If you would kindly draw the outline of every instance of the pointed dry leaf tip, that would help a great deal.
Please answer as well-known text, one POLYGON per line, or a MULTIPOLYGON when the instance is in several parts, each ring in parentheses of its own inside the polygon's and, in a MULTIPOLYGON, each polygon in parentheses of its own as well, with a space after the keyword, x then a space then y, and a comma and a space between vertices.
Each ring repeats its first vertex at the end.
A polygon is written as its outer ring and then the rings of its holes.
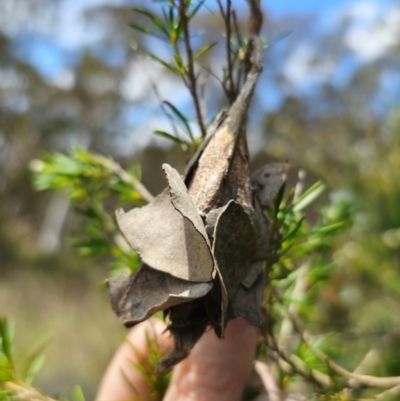
POLYGON ((254 172, 251 176, 251 180, 252 186, 255 192, 255 196, 262 206, 266 206, 270 203, 281 187, 286 180, 288 174, 291 167, 288 163, 271 163, 262 167, 254 172))
POLYGON ((229 299, 235 294, 242 280, 245 276, 250 266, 252 257, 256 246, 256 234, 253 225, 249 216, 240 204, 231 200, 221 212, 218 218, 215 229, 214 234, 213 254, 224 285, 228 294, 229 299))
POLYGON ((187 357, 208 326, 209 321, 207 315, 203 299, 197 299, 195 300, 177 305, 170 309, 169 316, 169 323, 168 328, 174 340, 174 346, 172 350, 160 360, 157 366, 157 370, 160 371, 174 365, 187 357))
POLYGON ((264 299, 265 279, 264 274, 262 271, 256 278, 256 279, 250 289, 246 288, 241 284, 231 302, 231 312, 233 316, 241 316, 248 320, 252 325, 261 326, 262 322, 262 306, 264 299))
POLYGON ((133 209, 127 213, 120 209, 116 213, 116 219, 121 230, 134 250, 140 254, 144 263, 153 268, 181 279, 196 282, 206 282, 211 280, 214 263, 207 243, 204 237, 198 230, 190 219, 183 216, 172 204, 168 189, 164 191, 145 207, 133 209))
POLYGON ((250 289, 253 285, 256 280, 263 271, 264 260, 260 261, 256 261, 251 264, 249 269, 243 279, 241 283, 241 285, 245 287, 246 289, 250 289))
POLYGON ((212 282, 204 283, 193 283, 178 279, 172 276, 153 269, 144 264, 136 273, 131 275, 123 274, 107 281, 112 307, 115 312, 124 322, 125 326, 130 327, 148 318, 158 311, 164 310, 178 304, 202 297, 208 293, 212 286, 212 282))
POLYGON ((177 171, 166 163, 161 166, 165 173, 169 185, 171 200, 173 205, 181 214, 192 222, 197 231, 201 234, 208 245, 210 246, 208 238, 204 224, 188 192, 183 180, 177 171))

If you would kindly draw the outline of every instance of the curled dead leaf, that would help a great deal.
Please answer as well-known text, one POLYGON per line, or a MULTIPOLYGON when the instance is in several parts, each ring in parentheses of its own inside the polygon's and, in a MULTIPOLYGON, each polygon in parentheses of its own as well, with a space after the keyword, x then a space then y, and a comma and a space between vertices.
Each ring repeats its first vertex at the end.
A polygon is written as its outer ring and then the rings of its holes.
POLYGON ((185 281, 151 268, 147 265, 143 265, 133 274, 123 274, 107 281, 112 307, 115 312, 123 321, 126 327, 130 327, 148 318, 156 312, 170 308, 175 305, 186 302, 205 296, 210 290, 213 282, 197 283, 185 281))
POLYGON ((163 165, 171 190, 166 189, 149 204, 141 208, 136 208, 126 213, 121 209, 116 212, 116 219, 121 230, 134 250, 139 253, 144 263, 153 268, 181 279, 196 282, 205 282, 211 280, 214 264, 205 228, 200 217, 187 192, 184 184, 178 173, 171 166, 163 165))

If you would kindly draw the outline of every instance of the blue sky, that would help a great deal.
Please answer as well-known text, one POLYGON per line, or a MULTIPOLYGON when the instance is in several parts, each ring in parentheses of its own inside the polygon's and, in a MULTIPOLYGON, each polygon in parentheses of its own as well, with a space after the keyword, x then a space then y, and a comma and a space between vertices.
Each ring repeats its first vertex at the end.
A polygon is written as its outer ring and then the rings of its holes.
MULTIPOLYGON (((64 0, 59 7, 59 23, 56 30, 50 34, 36 33, 25 29, 23 22, 19 28, 16 44, 16 52, 20 57, 34 65, 43 76, 52 77, 65 67, 76 62, 80 50, 83 46, 95 44, 98 38, 102 33, 98 27, 91 26, 89 28, 83 24, 82 12, 86 9, 103 4, 117 5, 119 4, 148 5, 150 1, 104 0, 64 0)), ((329 23, 335 25, 335 15, 345 8, 357 4, 364 4, 364 10, 366 4, 373 5, 383 11, 387 5, 394 4, 395 0, 304 0, 300 1, 292 0, 269 0, 264 2, 264 6, 274 17, 297 16, 314 16, 317 25, 328 27, 329 23)), ((245 0, 234 0, 234 7, 245 7, 245 0)), ((208 0, 207 4, 214 5, 214 0, 208 0)), ((366 17, 360 14, 360 18, 366 17)), ((99 54, 102 49, 98 49, 99 54)))
MULTIPOLYGON (((297 15, 303 15, 307 14, 311 15, 322 16, 328 12, 334 11, 345 6, 359 2, 360 1, 348 0, 298 0, 300 1, 292 0, 269 0, 265 2, 267 9, 270 9, 273 14, 277 16, 284 16, 292 14, 297 15)), ((393 4, 396 0, 375 0, 371 3, 376 3, 381 5, 386 3, 389 4, 393 4)))
MULTIPOLYGON (((323 59, 311 37, 303 37, 301 32, 306 32, 310 25, 307 18, 303 18, 305 26, 295 26, 293 36, 287 40, 295 39, 296 44, 284 59, 278 58, 283 72, 293 91, 308 93, 322 83, 328 81, 339 85, 345 83, 359 63, 374 61, 393 48, 393 41, 397 41, 400 36, 400 6, 395 14, 386 12, 397 1, 390 0, 263 0, 264 7, 274 18, 295 17, 314 17, 312 25, 318 32, 336 29, 344 15, 350 16, 351 23, 343 37, 349 57, 341 61, 328 59, 322 64, 323 59), (312 62, 316 57, 320 61, 316 67, 312 62)), ((74 83, 74 74, 71 68, 79 59, 82 49, 89 46, 100 59, 123 60, 126 49, 114 49, 99 47, 100 39, 105 33, 101 25, 85 25, 82 14, 85 9, 105 4, 113 5, 126 4, 134 6, 151 4, 150 1, 104 0, 61 0, 60 6, 56 8, 58 21, 52 31, 46 32, 39 25, 36 31, 22 22, 15 31, 15 52, 22 59, 32 64, 45 79, 60 87, 67 89, 74 83)), ((154 116, 159 115, 158 105, 154 106, 147 114, 137 107, 133 98, 137 97, 141 84, 146 91, 150 88, 137 80, 147 81, 144 72, 136 70, 131 74, 133 82, 127 80, 123 86, 133 92, 126 95, 127 102, 135 105, 134 109, 125 109, 122 117, 129 126, 132 119, 138 122, 138 111, 145 121, 152 121, 163 126, 154 116)), ((275 87, 273 82, 264 81, 268 90, 260 94, 264 108, 272 110, 277 107, 284 94, 275 87)), ((187 101, 180 103, 186 97, 176 88, 171 88, 177 82, 158 82, 167 98, 179 107, 187 108, 187 101)), ((234 8, 248 10, 244 0, 233 0, 234 8)), ((283 40, 276 48, 282 50, 287 42, 283 40)), ((215 7, 215 0, 207 0, 207 4, 215 7)), ((393 82, 391 75, 385 82, 393 82)), ((267 73, 262 79, 267 79, 267 73)), ((148 130, 152 128, 142 127, 148 130)))

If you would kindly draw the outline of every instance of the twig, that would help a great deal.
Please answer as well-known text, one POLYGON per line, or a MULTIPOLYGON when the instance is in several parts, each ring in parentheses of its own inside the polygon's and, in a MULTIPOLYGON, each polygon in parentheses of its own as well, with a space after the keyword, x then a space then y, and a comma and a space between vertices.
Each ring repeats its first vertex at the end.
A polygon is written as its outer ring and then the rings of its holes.
MULTIPOLYGON (((239 52, 243 47, 243 41, 240 32, 237 19, 236 13, 233 9, 232 14, 232 18, 235 31, 235 34, 238 42, 238 46, 239 52)), ((242 75, 242 67, 238 68, 237 67, 236 87, 237 88, 241 87, 240 86, 242 75)), ((240 58, 239 56, 239 60, 240 62, 240 58)))
MULTIPOLYGON (((301 339, 316 356, 329 367, 332 371, 348 380, 346 384, 347 387, 354 387, 354 381, 358 383, 358 385, 362 385, 370 387, 391 387, 400 385, 400 376, 386 377, 379 377, 354 373, 342 367, 333 361, 325 354, 310 343, 310 337, 308 333, 302 330, 296 319, 292 316, 288 315, 287 316, 292 322, 293 326, 299 335, 301 339)), ((291 360, 287 358, 284 352, 281 351, 277 345, 272 333, 268 336, 274 341, 274 350, 278 352, 280 356, 281 356, 292 365, 291 360)), ((282 299, 280 296, 275 290, 274 293, 278 299, 282 299)))
MULTIPOLYGON (((260 8, 260 0, 247 0, 250 8, 250 16, 248 24, 249 28, 250 39, 244 62, 245 68, 245 75, 247 75, 254 66, 255 60, 250 60, 258 55, 254 50, 255 43, 253 38, 259 38, 261 28, 263 21, 263 15, 260 8)), ((261 52, 260 48, 257 52, 261 52)))
POLYGON ((282 392, 278 385, 277 385, 276 381, 269 368, 268 365, 260 361, 255 361, 254 367, 256 371, 260 377, 263 383, 268 395, 268 399, 271 401, 283 401, 284 397, 282 392))
POLYGON ((188 68, 187 75, 190 83, 189 87, 193 100, 195 108, 196 114, 202 137, 205 138, 206 134, 206 130, 201 112, 201 109, 197 92, 197 84, 194 69, 193 55, 190 43, 189 37, 189 33, 188 24, 189 24, 188 17, 186 13, 186 9, 185 0, 179 0, 179 12, 182 24, 183 30, 185 47, 187 55, 188 64, 188 68))
POLYGON ((22 401, 55 401, 54 399, 43 395, 34 388, 27 388, 21 385, 15 383, 9 382, 0 382, 0 388, 3 388, 12 392, 16 394, 16 399, 22 401))
POLYGON ((294 198, 293 196, 293 201, 296 201, 300 196, 303 193, 305 185, 305 179, 307 175, 307 173, 304 169, 300 169, 298 173, 298 180, 296 184, 294 198))
POLYGON ((217 3, 219 7, 221 15, 224 21, 226 33, 226 44, 227 68, 227 74, 229 85, 228 89, 225 84, 223 85, 226 93, 231 104, 233 103, 236 98, 237 94, 237 90, 234 83, 233 78, 233 66, 231 50, 231 17, 232 13, 231 8, 231 0, 227 0, 226 13, 224 10, 221 1, 217 0, 217 3))
MULTIPOLYGON (((307 275, 309 271, 309 267, 308 264, 305 264, 298 269, 298 274, 292 294, 290 303, 288 307, 288 311, 289 315, 293 316, 297 316, 298 310, 298 304, 301 300, 305 293, 307 288, 307 275)), ((290 318, 285 318, 282 323, 281 328, 279 339, 281 345, 285 348, 287 347, 287 338, 292 334, 293 330, 293 325, 290 318)))
MULTIPOLYGON (((269 341, 268 342, 269 346, 279 355, 281 361, 286 362, 294 372, 304 377, 308 381, 317 385, 322 388, 329 388, 332 386, 332 382, 331 378, 318 370, 309 368, 301 359, 296 356, 292 354, 289 355, 284 351, 280 348, 277 342, 272 333, 270 333, 268 337, 269 341)), ((285 370, 289 370, 288 367, 279 363, 281 367, 285 370)))
POLYGON ((293 324, 300 336, 303 341, 315 354, 322 362, 326 363, 329 368, 334 372, 348 379, 349 379, 349 387, 350 385, 350 378, 362 385, 373 387, 390 387, 400 385, 400 376, 386 377, 379 377, 368 375, 359 374, 351 372, 337 364, 333 361, 325 354, 321 351, 312 345, 309 340, 309 335, 299 327, 298 322, 294 318, 290 316, 293 324))
POLYGON ((114 172, 121 180, 133 186, 146 201, 151 202, 154 198, 153 196, 141 182, 137 179, 128 173, 117 163, 100 155, 95 155, 97 161, 102 164, 107 168, 114 172))
POLYGON ((381 393, 375 397, 375 401, 376 400, 382 401, 390 399, 396 399, 393 397, 396 397, 398 399, 400 395, 400 385, 396 385, 398 386, 393 387, 390 389, 381 393))
POLYGON ((147 70, 144 64, 143 58, 139 51, 138 53, 137 51, 139 61, 146 76, 154 93, 156 97, 159 102, 160 107, 165 116, 167 117, 170 122, 173 131, 176 137, 180 138, 179 137, 178 131, 175 123, 173 119, 169 113, 167 111, 164 103, 158 90, 157 86, 151 76, 147 72, 147 70))

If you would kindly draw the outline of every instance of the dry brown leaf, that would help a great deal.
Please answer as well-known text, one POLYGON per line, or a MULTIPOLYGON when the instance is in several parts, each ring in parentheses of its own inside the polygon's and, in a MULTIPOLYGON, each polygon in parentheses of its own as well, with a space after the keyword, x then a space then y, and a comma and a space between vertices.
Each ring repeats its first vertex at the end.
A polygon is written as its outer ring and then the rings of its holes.
MULTIPOLYGON (((185 217, 190 220, 196 229, 202 236, 209 248, 210 246, 204 224, 192 200, 189 195, 183 180, 177 171, 169 165, 165 163, 162 167, 166 175, 167 181, 168 181, 171 199, 173 206, 185 217)), ((211 249, 209 251, 211 257, 211 249)))
POLYGON ((288 163, 269 163, 252 173, 251 178, 252 185, 255 190, 255 196, 262 207, 264 208, 270 203, 286 180, 286 179, 291 167, 288 163))
POLYGON ((245 127, 242 128, 240 135, 236 133, 232 134, 232 123, 234 119, 229 115, 219 129, 210 140, 199 159, 197 168, 189 185, 189 193, 200 214, 205 216, 212 210, 223 206, 232 199, 236 200, 242 204, 247 206, 251 206, 251 190, 247 148, 245 133, 245 127))
MULTIPOLYGON (((117 221, 121 230, 134 250, 138 252, 145 264, 157 270, 170 274, 175 277, 185 280, 197 282, 206 282, 211 280, 213 268, 213 259, 208 245, 204 237, 195 226, 192 221, 182 215, 172 204, 168 189, 164 191, 145 207, 137 208, 125 213, 121 209, 116 212, 117 221)), ((176 201, 182 204, 185 201, 176 201)))
POLYGON ((257 243, 254 255, 252 260, 253 262, 263 260, 267 257, 268 253, 269 232, 268 221, 260 210, 250 210, 249 213, 251 217, 257 236, 257 243))
POLYGON ((209 323, 203 297, 186 303, 177 305, 169 310, 169 322, 168 329, 173 337, 174 341, 174 348, 160 360, 157 366, 157 370, 159 371, 172 366, 179 362, 188 356, 191 350, 200 338, 206 329, 209 323))
POLYGON ((253 262, 250 266, 246 274, 241 282, 241 283, 245 288, 249 289, 251 288, 258 277, 263 270, 264 260, 260 260, 262 261, 253 262))
POLYGON ((211 324, 218 337, 222 337, 227 319, 236 316, 243 316, 253 324, 261 325, 260 305, 262 301, 264 276, 260 270, 263 264, 259 259, 265 257, 268 232, 265 222, 252 209, 252 188, 250 182, 246 136, 247 112, 257 80, 262 68, 262 57, 260 41, 258 37, 263 16, 256 2, 250 2, 251 8, 250 26, 251 30, 250 54, 248 54, 249 68, 244 86, 227 114, 218 118, 201 147, 187 167, 184 183, 178 172, 168 165, 162 165, 170 187, 145 207, 127 212, 117 211, 118 224, 130 244, 141 256, 145 264, 134 275, 118 277, 108 282, 113 308, 128 326, 143 320, 158 310, 165 310, 169 317, 169 330, 174 338, 174 349, 160 361, 159 369, 170 367, 186 357, 206 329, 207 325, 211 324))
POLYGON ((262 322, 262 306, 264 299, 265 278, 263 272, 261 272, 253 284, 251 288, 247 289, 241 284, 238 288, 236 293, 231 302, 231 309, 232 316, 241 316, 248 320, 252 325, 261 326, 262 322))
POLYGON ((213 254, 217 268, 220 274, 223 287, 225 287, 229 300, 233 298, 241 282, 249 269, 256 244, 256 234, 253 225, 249 216, 240 204, 234 201, 230 201, 223 209, 218 217, 214 232, 213 254))
POLYGON ((148 318, 158 311, 164 310, 178 304, 190 301, 194 299, 202 297, 208 293, 212 286, 212 282, 202 283, 196 283, 185 281, 143 265, 138 271, 131 275, 123 274, 107 281, 112 307, 115 312, 124 322, 125 326, 130 327, 148 318))

